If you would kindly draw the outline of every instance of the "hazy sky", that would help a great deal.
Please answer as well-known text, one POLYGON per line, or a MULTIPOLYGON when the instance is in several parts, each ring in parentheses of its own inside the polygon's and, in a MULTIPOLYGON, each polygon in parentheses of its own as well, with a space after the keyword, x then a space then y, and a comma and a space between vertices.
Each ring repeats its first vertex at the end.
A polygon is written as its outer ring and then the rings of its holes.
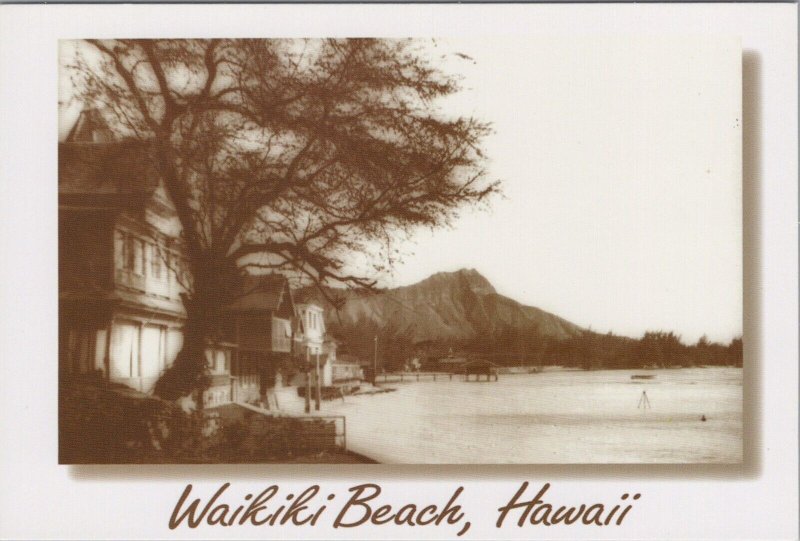
POLYGON ((412 253, 394 273, 394 285, 410 284, 436 271, 474 267, 487 277, 499 292, 598 331, 637 336, 648 330, 674 330, 692 342, 705 333, 713 340, 727 341, 742 331, 741 106, 741 56, 738 40, 654 39, 554 39, 541 37, 527 40, 437 42, 439 50, 457 49, 473 58, 475 63, 454 59, 446 65, 464 76, 465 91, 447 107, 491 121, 497 133, 486 142, 492 176, 504 180, 505 198, 495 200, 489 213, 464 213, 451 231, 422 232, 405 248, 412 253))
MULTIPOLYGON (((439 271, 474 268, 488 278, 500 293, 549 311, 595 331, 637 336, 648 330, 674 330, 690 343, 706 333, 711 340, 727 341, 742 332, 741 130, 741 52, 735 39, 571 38, 533 37, 529 39, 437 40, 432 52, 448 71, 462 75, 465 90, 442 105, 444 111, 472 115, 493 123, 495 133, 485 143, 491 177, 503 180, 504 194, 485 212, 464 211, 451 230, 422 231, 402 247, 407 256, 384 286, 408 285, 439 271), (453 50, 466 53, 473 61, 454 55, 453 50)), ((62 114, 61 133, 67 130, 78 111, 62 114)))

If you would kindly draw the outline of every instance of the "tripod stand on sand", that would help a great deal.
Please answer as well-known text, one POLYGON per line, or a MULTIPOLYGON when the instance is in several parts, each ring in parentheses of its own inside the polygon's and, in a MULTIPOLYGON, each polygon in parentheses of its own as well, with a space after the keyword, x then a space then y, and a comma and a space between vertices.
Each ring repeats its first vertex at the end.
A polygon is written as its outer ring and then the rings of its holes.
POLYGON ((646 393, 646 390, 643 390, 639 402, 637 406, 637 409, 643 409, 643 411, 647 409, 652 409, 649 399, 646 393))

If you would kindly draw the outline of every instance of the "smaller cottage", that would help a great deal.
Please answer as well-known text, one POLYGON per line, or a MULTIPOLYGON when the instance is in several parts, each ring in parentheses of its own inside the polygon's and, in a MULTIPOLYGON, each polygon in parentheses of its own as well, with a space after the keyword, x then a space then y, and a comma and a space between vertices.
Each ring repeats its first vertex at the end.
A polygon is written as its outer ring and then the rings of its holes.
POLYGON ((293 320, 295 316, 295 307, 291 291, 286 278, 279 274, 243 276, 239 294, 225 309, 229 317, 223 325, 223 333, 229 341, 237 346, 232 353, 231 374, 234 379, 234 401, 269 404, 268 394, 274 389, 276 378, 283 364, 289 363, 292 355, 293 329, 293 320))
POLYGON ((438 360, 437 366, 438 370, 451 373, 463 373, 465 367, 469 361, 469 358, 449 356, 438 360))
POLYGON ((352 355, 346 353, 338 355, 332 364, 332 384, 342 389, 345 394, 353 391, 359 387, 364 379, 364 373, 359 359, 352 355))

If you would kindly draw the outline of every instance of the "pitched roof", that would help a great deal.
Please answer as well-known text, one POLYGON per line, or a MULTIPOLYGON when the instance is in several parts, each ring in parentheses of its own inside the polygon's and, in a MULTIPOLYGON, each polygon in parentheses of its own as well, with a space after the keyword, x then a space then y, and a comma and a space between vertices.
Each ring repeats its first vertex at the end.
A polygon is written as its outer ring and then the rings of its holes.
POLYGON ((91 108, 83 109, 64 142, 59 142, 59 196, 70 200, 76 197, 94 197, 102 200, 123 202, 135 195, 149 195, 159 186, 159 175, 156 167, 151 144, 145 141, 116 138, 99 111, 91 108))
POLYGON ((240 284, 238 297, 225 308, 234 311, 258 311, 262 310, 273 311, 277 310, 290 294, 287 279, 283 276, 278 274, 248 275, 243 276, 240 284))
POLYGON ((109 142, 115 139, 113 132, 98 109, 91 107, 82 109, 76 121, 65 138, 66 142, 109 142))
POLYGON ((293 298, 297 304, 314 305, 323 308, 328 304, 327 300, 317 287, 318 286, 305 286, 293 290, 293 298))
POLYGON ((467 364, 471 362, 470 359, 462 357, 446 357, 438 360, 439 364, 467 364))
POLYGON ((149 144, 138 141, 118 141, 103 143, 75 143, 71 142, 59 143, 59 195, 89 195, 116 196, 149 195, 159 186, 159 176, 156 169, 149 144))

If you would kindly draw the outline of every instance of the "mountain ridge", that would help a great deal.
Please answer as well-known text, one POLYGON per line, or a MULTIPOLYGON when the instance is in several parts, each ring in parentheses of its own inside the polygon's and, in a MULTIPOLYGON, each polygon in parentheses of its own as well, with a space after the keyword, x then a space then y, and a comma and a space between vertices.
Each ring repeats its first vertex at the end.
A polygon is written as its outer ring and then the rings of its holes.
POLYGON ((584 329, 556 315, 533 306, 528 306, 497 292, 493 285, 475 269, 461 269, 453 272, 438 272, 414 284, 381 290, 368 294, 338 288, 326 288, 326 295, 335 299, 339 309, 312 288, 301 288, 297 295, 300 300, 313 298, 325 308, 325 318, 329 328, 338 326, 345 327, 371 326, 410 336, 414 343, 434 341, 470 339, 489 335, 507 328, 559 339, 577 336, 583 333, 584 329))

